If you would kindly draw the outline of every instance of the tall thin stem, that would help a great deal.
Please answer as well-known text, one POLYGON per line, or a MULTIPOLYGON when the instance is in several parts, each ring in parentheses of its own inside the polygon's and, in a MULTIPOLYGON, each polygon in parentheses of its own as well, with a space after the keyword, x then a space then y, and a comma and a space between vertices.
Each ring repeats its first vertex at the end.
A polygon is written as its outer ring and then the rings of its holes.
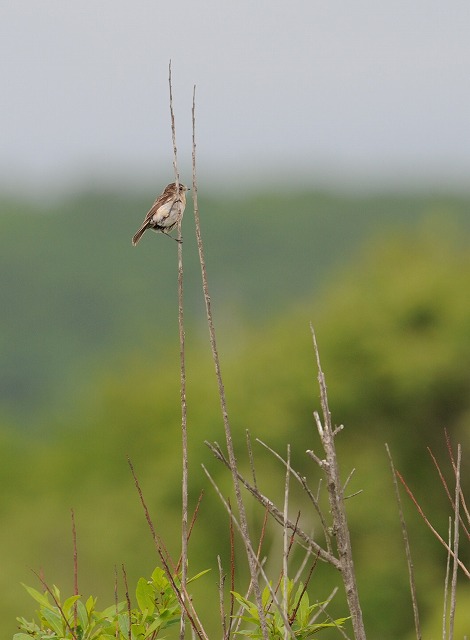
POLYGON ((258 581, 258 574, 257 559, 250 540, 245 508, 242 498, 237 466, 228 414, 225 392, 216 340, 216 336, 212 313, 211 301, 209 292, 203 245, 200 226, 199 212, 197 195, 198 193, 196 171, 195 105, 195 97, 196 87, 194 86, 193 95, 192 118, 193 139, 192 150, 193 184, 192 183, 194 212, 197 244, 201 269, 203 291, 205 302, 211 349, 215 368, 226 442, 230 468, 239 515, 239 521, 241 534, 246 550, 255 597, 260 619, 263 638, 267 640, 268 634, 261 596, 261 592, 258 581))
MULTIPOLYGON (((188 459, 187 426, 186 380, 185 357, 185 342, 183 296, 183 252, 181 238, 181 229, 182 215, 180 215, 177 223, 178 239, 178 318, 180 353, 180 385, 181 409, 182 455, 182 515, 181 548, 181 593, 183 598, 186 591, 188 564, 188 552, 187 548, 188 534, 188 459)), ((171 60, 169 66, 169 88, 171 125, 173 148, 173 165, 175 174, 176 192, 179 195, 179 176, 177 162, 176 132, 173 105, 171 60)), ((185 630, 185 616, 182 609, 180 632, 180 639, 184 640, 185 630)))

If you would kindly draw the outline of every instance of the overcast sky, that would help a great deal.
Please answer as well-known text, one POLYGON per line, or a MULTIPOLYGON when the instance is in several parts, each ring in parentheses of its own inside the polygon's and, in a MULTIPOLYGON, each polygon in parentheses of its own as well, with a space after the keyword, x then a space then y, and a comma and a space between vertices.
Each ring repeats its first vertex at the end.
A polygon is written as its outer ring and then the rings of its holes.
POLYGON ((0 0, 1 117, 0 122, 0 187, 12 189, 59 189, 105 178, 131 184, 155 182, 158 188, 173 176, 168 99, 168 61, 172 58, 179 158, 184 180, 190 181, 192 87, 197 84, 198 172, 205 179, 227 183, 244 179, 270 182, 297 174, 313 185, 328 181, 393 184, 418 179, 423 183, 467 186, 470 169, 470 2, 466 0, 239 0, 230 3, 223 0, 76 0, 0 0))

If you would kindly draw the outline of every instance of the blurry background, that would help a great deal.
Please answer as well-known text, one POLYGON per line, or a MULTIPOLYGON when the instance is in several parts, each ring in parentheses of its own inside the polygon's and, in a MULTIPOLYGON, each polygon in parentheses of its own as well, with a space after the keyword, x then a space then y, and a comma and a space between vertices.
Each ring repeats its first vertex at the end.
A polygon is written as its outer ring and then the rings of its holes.
MULTIPOLYGON (((36 585, 31 567, 68 593, 72 591, 71 506, 78 522, 81 592, 97 594, 103 608, 112 602, 114 566, 125 562, 130 580, 150 573, 157 562, 125 460, 131 455, 161 534, 169 540, 178 540, 180 492, 180 425, 175 242, 149 233, 136 250, 129 242, 154 198, 173 177, 168 98, 168 61, 172 60, 181 180, 191 183, 191 93, 196 83, 199 197, 210 284, 229 406, 242 460, 245 428, 280 449, 291 443, 296 464, 316 485, 315 472, 303 452, 318 445, 311 416, 319 401, 309 324, 315 325, 335 421, 347 425, 340 442, 344 473, 355 467, 354 489, 366 489, 349 506, 366 627, 373 638, 413 638, 406 569, 384 444, 389 442, 397 464, 445 538, 450 510, 425 448, 430 445, 449 473, 443 429, 468 449, 470 414, 470 194, 469 6, 467 2, 354 2, 240 2, 230 7, 211 0, 199 5, 186 0, 166 7, 154 2, 84 1, 74 6, 57 1, 10 0, 0 6, 0 226, 0 449, 1 453, 0 612, 6 637, 15 631, 15 615, 32 615, 34 608, 19 583, 36 585)), ((203 440, 223 440, 193 232, 192 206, 188 204, 184 225, 185 290, 192 504, 203 487, 206 492, 193 540, 193 573, 215 564, 215 553, 226 554, 227 522, 199 467, 203 461, 224 484, 227 476, 210 459, 203 440)), ((407 504, 425 629, 436 636, 440 625, 445 555, 407 504)), ((271 482, 277 471, 282 492, 282 472, 259 450, 259 475, 271 482)), ((326 598, 332 579, 324 576, 312 582, 311 598, 326 598)), ((215 571, 200 588, 217 596, 215 571)), ((314 516, 305 511, 306 528, 315 528, 314 516)), ((470 626, 460 621, 462 635, 470 626)))

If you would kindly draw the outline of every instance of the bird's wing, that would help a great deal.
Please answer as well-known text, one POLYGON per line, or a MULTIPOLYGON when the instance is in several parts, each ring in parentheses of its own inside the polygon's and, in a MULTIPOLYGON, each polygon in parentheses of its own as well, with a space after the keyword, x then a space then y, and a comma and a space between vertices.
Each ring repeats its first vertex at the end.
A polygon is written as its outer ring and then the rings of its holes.
POLYGON ((144 220, 144 223, 153 221, 152 219, 157 212, 165 201, 167 197, 164 197, 164 194, 161 194, 154 202, 153 204, 147 213, 144 220))

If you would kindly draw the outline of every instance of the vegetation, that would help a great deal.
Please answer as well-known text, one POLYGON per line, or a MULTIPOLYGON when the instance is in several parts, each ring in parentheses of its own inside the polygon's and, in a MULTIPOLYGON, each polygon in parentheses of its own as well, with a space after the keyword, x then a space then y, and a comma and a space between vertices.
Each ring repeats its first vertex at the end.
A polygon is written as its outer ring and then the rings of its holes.
MULTIPOLYGON (((232 429, 242 435, 246 428, 277 450, 291 442, 293 466, 310 478, 313 469, 304 449, 315 448, 312 411, 316 404, 315 365, 308 322, 315 324, 334 416, 347 426, 337 445, 357 471, 350 490, 365 488, 348 513, 366 627, 373 638, 405 638, 412 628, 405 564, 384 443, 390 443, 395 462, 440 530, 447 532, 447 498, 428 488, 439 485, 425 451, 428 444, 442 461, 443 427, 468 451, 470 318, 467 201, 448 198, 344 198, 315 194, 301 194, 295 226, 284 224, 292 195, 288 194, 204 205, 208 267, 216 276, 212 292, 216 307, 229 405, 233 407, 232 429), (241 210, 251 226, 240 227, 241 210)), ((138 208, 129 201, 89 196, 50 212, 5 214, 1 269, 5 284, 4 427, 2 431, 0 479, 5 490, 0 508, 4 525, 0 533, 4 621, 29 607, 14 584, 31 581, 27 570, 42 565, 55 583, 71 587, 72 549, 66 514, 72 504, 79 520, 80 588, 108 602, 114 564, 124 562, 133 581, 150 572, 153 550, 125 463, 126 454, 132 458, 161 533, 178 554, 180 487, 179 381, 176 356, 174 247, 165 238, 150 238, 136 257, 129 243, 134 225, 128 210, 138 208)), ((188 357, 188 397, 192 505, 207 482, 197 470, 202 459, 222 488, 228 481, 201 443, 221 439, 221 427, 211 363, 201 340, 199 286, 189 215, 185 225, 188 357)), ((410 508, 408 518, 422 610, 431 630, 441 607, 444 554, 410 508)), ((216 553, 228 558, 227 528, 216 497, 207 489, 191 542, 192 574, 213 565, 216 553)), ((256 451, 261 479, 282 501, 283 486, 273 483, 275 463, 264 450, 256 451)), ((309 602, 324 601, 331 590, 331 580, 318 565, 309 602)), ((215 577, 210 584, 205 577, 193 586, 196 598, 198 587, 217 596, 215 577)), ((343 600, 331 608, 339 619, 345 612, 343 600)), ((260 515, 252 514, 253 526, 261 529, 260 515)), ((267 530, 265 544, 274 544, 273 531, 267 530)))

